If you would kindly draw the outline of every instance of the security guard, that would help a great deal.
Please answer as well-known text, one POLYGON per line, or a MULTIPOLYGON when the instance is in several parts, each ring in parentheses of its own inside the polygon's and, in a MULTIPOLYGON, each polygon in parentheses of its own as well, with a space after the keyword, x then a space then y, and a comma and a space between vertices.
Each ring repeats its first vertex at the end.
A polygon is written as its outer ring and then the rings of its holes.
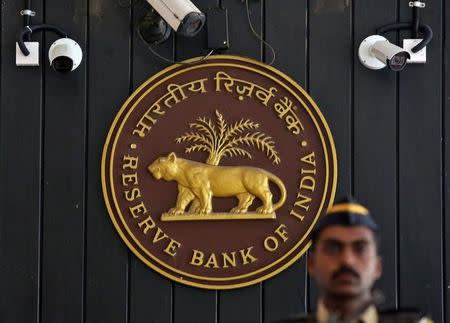
POLYGON ((382 262, 378 253, 377 226, 367 209, 351 199, 346 199, 332 206, 314 229, 311 236, 312 242, 311 253, 308 259, 308 271, 318 285, 320 298, 316 314, 297 319, 281 321, 279 323, 297 322, 334 323, 342 322, 363 323, 426 323, 432 321, 415 311, 395 311, 379 312, 376 308, 376 299, 372 292, 372 285, 382 274, 382 262))

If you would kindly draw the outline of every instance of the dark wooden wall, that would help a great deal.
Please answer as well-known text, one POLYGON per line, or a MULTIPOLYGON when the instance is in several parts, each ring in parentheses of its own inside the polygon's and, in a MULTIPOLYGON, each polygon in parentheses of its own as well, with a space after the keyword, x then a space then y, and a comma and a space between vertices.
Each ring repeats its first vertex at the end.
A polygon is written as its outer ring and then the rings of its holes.
MULTIPOLYGON (((173 283, 145 266, 126 248, 113 227, 103 202, 100 179, 100 162, 102 147, 109 127, 120 106, 137 86, 167 65, 149 52, 135 34, 135 25, 150 7, 140 0, 125 8, 118 0, 33 0, 34 23, 44 22, 58 25, 80 42, 86 56, 79 69, 67 75, 58 74, 48 69, 47 48, 55 38, 50 33, 33 36, 43 44, 41 67, 18 69, 15 65, 15 34, 23 25, 18 13, 25 5, 25 0, 1 0, 0 210, 0 322, 39 322, 138 323, 267 322, 313 309, 317 292, 306 273, 304 257, 279 275, 263 283, 233 291, 206 291, 173 283)), ((250 0, 252 21, 277 51, 275 66, 299 82, 313 97, 326 117, 335 138, 339 161, 338 197, 349 192, 368 205, 382 227, 382 253, 384 257, 384 274, 379 284, 386 296, 384 307, 418 306, 431 314, 437 322, 450 322, 450 150, 448 142, 450 135, 450 65, 450 6, 443 0, 429 1, 422 13, 423 21, 433 27, 434 39, 427 49, 427 65, 408 66, 403 72, 370 71, 361 66, 356 55, 360 41, 385 23, 411 20, 412 13, 407 0, 250 0)), ((271 61, 271 53, 251 35, 247 22, 245 4, 239 0, 194 0, 201 9, 222 5, 228 9, 231 48, 226 53, 246 56, 265 61, 271 61)), ((163 55, 180 60, 205 54, 206 34, 192 39, 173 37, 156 49, 163 55)), ((392 41, 409 35, 392 33, 388 36, 392 41)))

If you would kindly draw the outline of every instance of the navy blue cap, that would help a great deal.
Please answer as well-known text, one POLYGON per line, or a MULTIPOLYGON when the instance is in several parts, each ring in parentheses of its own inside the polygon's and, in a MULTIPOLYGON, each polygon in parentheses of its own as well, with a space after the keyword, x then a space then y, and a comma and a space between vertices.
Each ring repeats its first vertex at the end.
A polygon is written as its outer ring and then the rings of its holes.
POLYGON ((327 227, 332 225, 353 226, 363 226, 377 233, 378 227, 377 225, 371 216, 369 210, 351 198, 346 198, 334 204, 319 221, 314 228, 311 235, 311 238, 313 242, 315 241, 322 230, 327 227))

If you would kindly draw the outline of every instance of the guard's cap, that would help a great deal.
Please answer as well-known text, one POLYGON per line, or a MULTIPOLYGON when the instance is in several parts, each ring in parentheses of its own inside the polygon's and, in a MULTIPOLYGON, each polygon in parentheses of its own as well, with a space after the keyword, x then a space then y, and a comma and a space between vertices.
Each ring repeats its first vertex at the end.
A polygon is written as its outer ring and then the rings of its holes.
POLYGON ((354 226, 362 226, 366 227, 376 233, 379 228, 371 216, 369 210, 357 202, 352 198, 345 198, 334 204, 320 220, 313 230, 311 236, 312 241, 315 242, 322 230, 331 225, 354 226))

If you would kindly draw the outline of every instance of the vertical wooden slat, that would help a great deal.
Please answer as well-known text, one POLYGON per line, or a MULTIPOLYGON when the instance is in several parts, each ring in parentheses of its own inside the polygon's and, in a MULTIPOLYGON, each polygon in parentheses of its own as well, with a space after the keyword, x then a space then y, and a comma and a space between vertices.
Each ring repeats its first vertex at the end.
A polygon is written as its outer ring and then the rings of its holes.
MULTIPOLYGON (((361 64, 358 58, 358 48, 362 41, 370 35, 375 34, 376 28, 386 24, 395 22, 397 17, 395 2, 387 0, 383 2, 354 2, 354 28, 355 34, 354 65, 354 194, 360 202, 369 207, 372 214, 380 228, 381 244, 380 253, 383 259, 383 274, 377 287, 383 291, 385 302, 379 306, 386 308, 395 308, 397 303, 397 254, 396 250, 397 196, 397 112, 396 108, 397 92, 396 74, 386 68, 379 71, 375 71, 368 69, 361 64)), ((389 37, 395 44, 395 33, 389 37)))
POLYGON ((122 8, 116 3, 110 5, 100 0, 89 1, 88 20, 88 39, 89 43, 86 49, 87 56, 85 61, 88 71, 87 105, 88 109, 87 128, 87 161, 86 170, 87 174, 86 225, 86 298, 85 305, 86 309, 85 322, 89 323, 102 322, 109 322, 113 323, 126 322, 128 314, 128 250, 116 231, 108 215, 103 198, 102 192, 100 171, 101 155, 104 143, 110 126, 121 105, 128 98, 130 79, 130 36, 131 8, 122 8))
MULTIPOLYGON (((4 296, 0 302, 0 320, 7 322, 33 323, 39 321, 39 303, 40 269, 39 271, 41 204, 41 160, 42 92, 42 67, 16 67, 15 62, 16 33, 23 28, 23 18, 18 14, 25 6, 25 1, 12 1, 1 3, 1 27, 0 122, 0 257, 0 288, 4 296)), ((32 20, 38 22, 42 21, 42 1, 35 0, 32 7, 38 13, 32 20)), ((33 36, 32 41, 42 40, 40 34, 33 36)))
POLYGON ((262 293, 262 287, 260 283, 255 285, 235 290, 219 291, 219 323, 236 322, 263 322, 262 293))
MULTIPOLYGON (((219 292, 218 319, 220 323, 242 322, 255 323, 263 321, 262 298, 262 284, 258 284, 241 289, 224 291, 219 292)), ((222 0, 221 5, 228 10, 229 20, 229 31, 230 49, 224 52, 228 54, 246 56, 258 60, 262 60, 261 46, 261 42, 255 38, 250 29, 248 22, 245 2, 229 0, 222 0)), ((262 17, 262 2, 255 2, 249 1, 250 20, 257 33, 261 33, 262 17)))
POLYGON ((346 0, 340 0, 329 2, 322 0, 311 0, 310 5, 310 43, 309 57, 310 93, 323 113, 329 125, 335 141, 338 159, 338 182, 336 196, 338 198, 352 192, 352 79, 353 50, 352 27, 352 11, 351 2, 346 0))
MULTIPOLYGON (((306 90, 307 88, 306 66, 307 60, 307 1, 287 0, 281 5, 275 1, 265 1, 265 29, 266 40, 274 49, 276 53, 276 60, 273 66, 279 69, 295 80, 306 90)), ((305 312, 307 295, 305 259, 305 255, 289 268, 264 283, 264 322, 271 322, 282 319, 294 317, 305 312)), ((265 62, 270 63, 272 56, 271 50, 265 47, 265 62)))
POLYGON ((196 322, 200 323, 205 322, 217 322, 216 308, 217 298, 217 292, 215 291, 200 289, 187 286, 176 283, 174 283, 174 296, 173 322, 177 323, 192 322, 196 322))
MULTIPOLYGON (((245 1, 222 0, 222 6, 228 9, 229 19, 228 19, 230 43, 230 49, 224 52, 228 54, 246 56, 258 60, 262 60, 262 44, 253 34, 249 26, 246 9, 245 1)), ((262 18, 261 14, 262 12, 262 3, 260 2, 248 1, 249 5, 250 17, 253 26, 256 32, 261 34, 262 18)))
MULTIPOLYGON (((353 119, 352 100, 353 47, 352 18, 352 2, 344 0, 329 2, 321 0, 310 1, 309 9, 309 87, 310 93, 323 113, 330 127, 336 145, 338 164, 338 178, 336 195, 338 199, 352 192, 353 188, 352 181, 352 163, 352 134, 353 119)), ((309 296, 309 310, 315 311, 318 296, 316 286, 312 283, 309 296)))
POLYGON ((450 55, 450 34, 449 30, 450 22, 450 6, 444 2, 443 5, 443 24, 442 28, 443 32, 443 71, 444 75, 443 82, 443 104, 442 108, 443 126, 443 163, 444 168, 443 181, 443 196, 444 200, 443 217, 445 227, 443 228, 444 237, 443 256, 444 254, 443 264, 445 269, 443 283, 445 308, 444 315, 444 322, 448 322, 450 319, 450 111, 450 63, 449 59, 450 55))
MULTIPOLYGON (((353 50, 352 27, 352 2, 347 0, 337 0, 333 1, 321 0, 311 0, 309 7, 310 26, 309 41, 310 46, 309 53, 309 85, 310 93, 317 103, 329 125, 335 142, 338 162, 338 178, 336 195, 337 199, 352 192, 352 96, 353 50)), ((317 294, 313 284, 309 300, 313 310, 316 304, 317 294)))
MULTIPOLYGON (((194 288, 176 283, 174 286, 174 322, 178 323, 191 321, 200 323, 207 322, 217 322, 217 292, 215 291, 194 288)), ((206 26, 194 37, 190 38, 176 35, 176 54, 175 56, 177 60, 183 60, 188 58, 204 56, 207 52, 206 47, 206 26)), ((194 3, 202 12, 207 13, 207 8, 216 6, 217 1, 213 0, 198 0, 194 3)))
MULTIPOLYGON (((150 268, 142 262, 133 254, 129 250, 131 263, 130 266, 130 323, 137 323, 159 322, 163 323, 172 321, 172 282, 150 268)), ((132 25, 131 27, 133 35, 132 42, 132 89, 135 89, 154 74, 167 66, 167 63, 156 57, 139 38, 136 32, 136 27, 142 17, 150 10, 150 6, 145 2, 135 2, 132 25)), ((161 55, 173 60, 173 39, 169 38, 165 43, 155 46, 155 50, 161 55)))
MULTIPOLYGON (((46 68, 45 75, 44 151, 44 168, 43 172, 44 192, 42 282, 42 322, 79 322, 83 319, 84 251, 85 156, 86 80, 86 61, 75 71, 64 75, 46 68)), ((86 48, 85 34, 86 22, 86 0, 78 0, 69 4, 51 0, 45 2, 46 22, 59 26, 79 43, 82 48, 86 48)), ((46 33, 46 47, 57 38, 54 34, 46 33)), ((47 57, 44 64, 48 64, 47 57)))
MULTIPOLYGON (((430 313, 437 322, 442 321, 443 310, 442 287, 442 223, 441 210, 442 204, 441 169, 441 125, 442 83, 441 10, 441 4, 428 2, 426 8, 421 11, 422 22, 430 25, 434 33, 433 41, 427 46, 427 63, 423 65, 410 65, 400 74, 399 121, 399 193, 400 265, 400 306, 416 306, 430 313)), ((400 4, 400 17, 402 21, 411 21, 412 10, 405 1, 400 4)), ((402 38, 410 37, 409 32, 401 33, 402 38)))

